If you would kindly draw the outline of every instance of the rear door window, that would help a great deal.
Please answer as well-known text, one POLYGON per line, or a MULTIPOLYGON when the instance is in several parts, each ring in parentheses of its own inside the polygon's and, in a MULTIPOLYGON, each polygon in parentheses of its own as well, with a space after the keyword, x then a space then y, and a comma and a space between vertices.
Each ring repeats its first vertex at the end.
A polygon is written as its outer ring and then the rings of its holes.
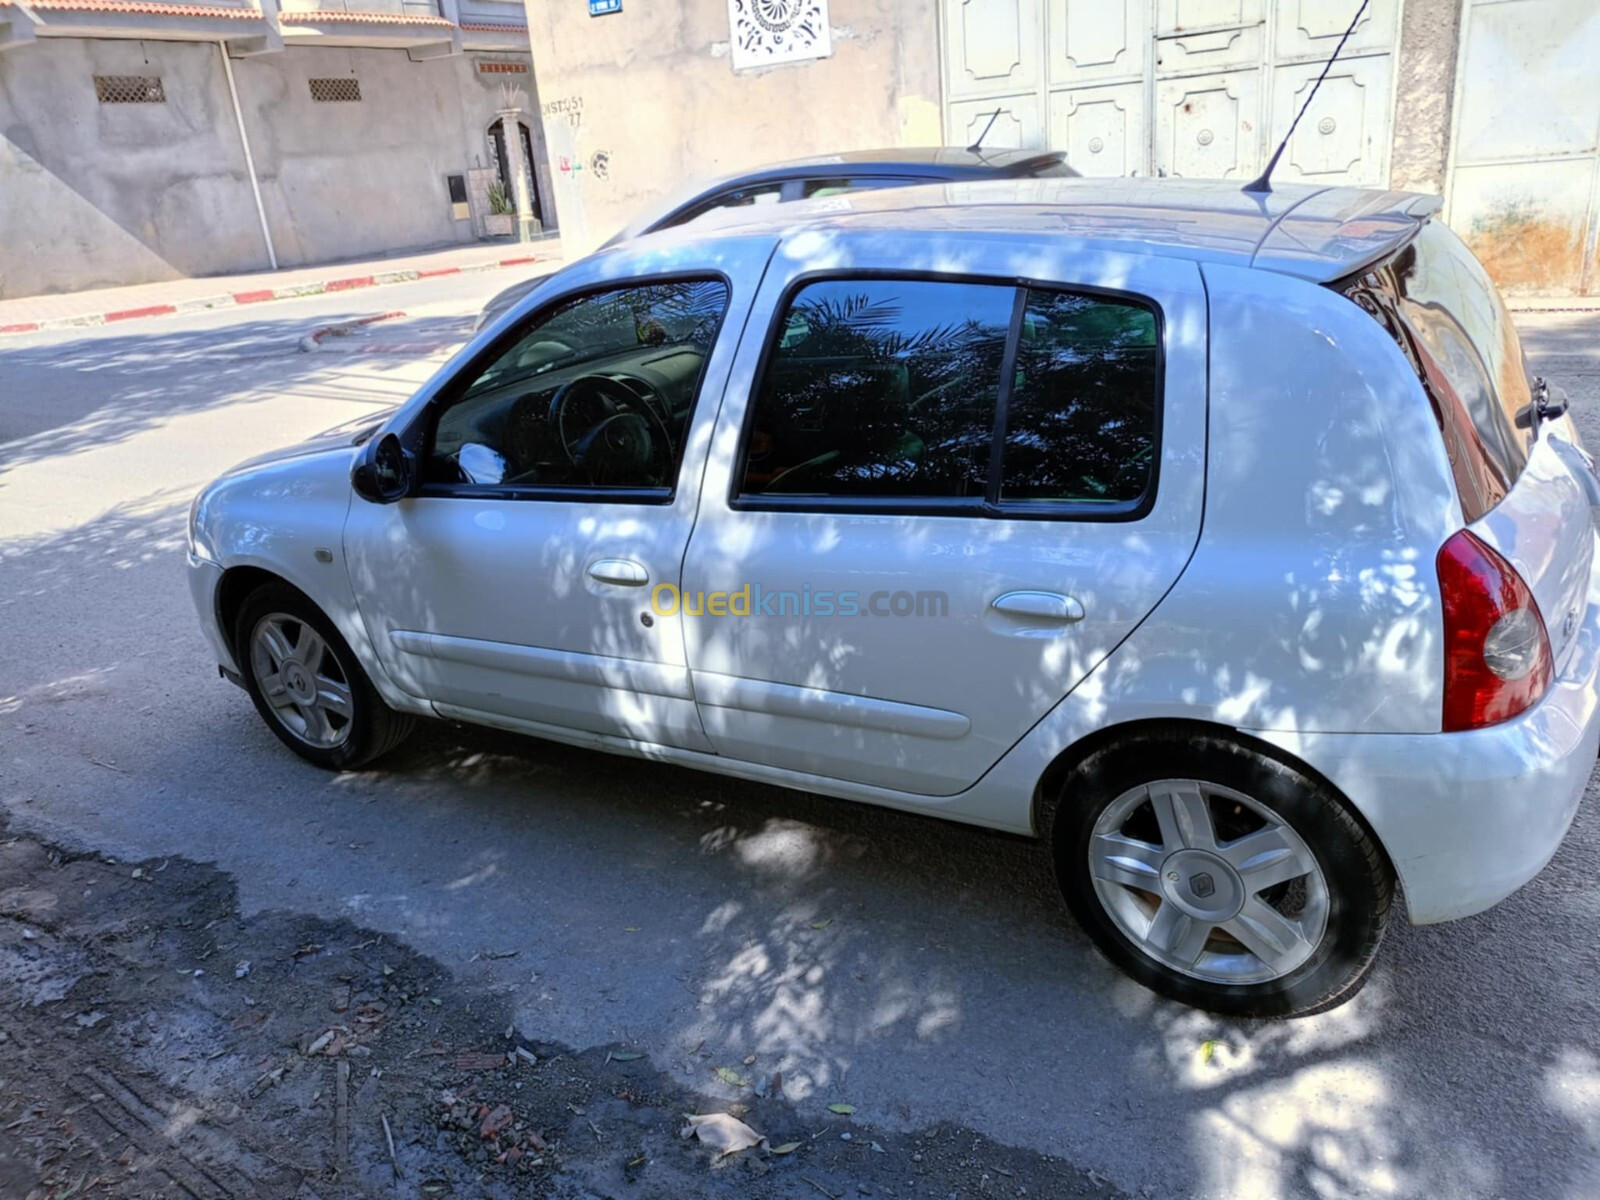
POLYGON ((1147 494, 1154 477, 1159 374, 1157 320, 1153 309, 1134 303, 1073 293, 1030 289, 1027 296, 1012 392, 1006 407, 1000 503, 1124 506, 1136 504, 1147 494))
POLYGON ((746 506, 1105 519, 1138 517, 1155 494, 1161 376, 1159 320, 1154 307, 1137 301, 1009 284, 923 278, 820 279, 797 289, 778 321, 748 423, 735 500, 746 506))
POLYGON ((1016 293, 1011 286, 912 279, 822 280, 802 287, 789 304, 758 393, 744 467, 742 493, 747 496, 806 496, 982 501, 985 491, 1003 357, 1016 293))
POLYGON ((801 198, 808 199, 822 198, 851 191, 872 190, 910 186, 929 181, 923 179, 903 177, 865 176, 850 176, 804 180, 801 198))
POLYGON ((673 227, 688 224, 711 213, 723 210, 781 203, 784 185, 781 181, 769 184, 756 185, 732 189, 707 198, 666 223, 663 227, 673 227))

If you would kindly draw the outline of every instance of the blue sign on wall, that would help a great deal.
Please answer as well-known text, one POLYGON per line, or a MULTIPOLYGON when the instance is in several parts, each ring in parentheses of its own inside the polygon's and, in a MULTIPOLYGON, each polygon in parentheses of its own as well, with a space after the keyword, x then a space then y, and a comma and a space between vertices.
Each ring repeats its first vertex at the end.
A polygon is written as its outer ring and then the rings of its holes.
POLYGON ((622 0, 589 0, 589 13, 591 17, 622 12, 622 0))

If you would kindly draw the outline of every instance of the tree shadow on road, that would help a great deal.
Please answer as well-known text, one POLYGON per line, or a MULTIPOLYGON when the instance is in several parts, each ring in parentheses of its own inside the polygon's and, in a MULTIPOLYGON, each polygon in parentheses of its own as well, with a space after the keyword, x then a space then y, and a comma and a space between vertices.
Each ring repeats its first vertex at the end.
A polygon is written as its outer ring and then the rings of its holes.
MULTIPOLYGON (((328 402, 330 426, 350 415, 343 407, 351 403, 398 403, 444 359, 428 359, 420 366, 408 359, 301 352, 300 339, 313 330, 364 316, 356 310, 322 316, 288 316, 243 322, 220 329, 161 329, 154 325, 124 334, 89 333, 20 346, 0 345, 0 393, 7 401, 0 415, 0 470, 117 444, 182 417, 288 394, 328 402)), ((439 318, 397 318, 382 325, 386 343, 440 342, 439 318)))
POLYGON ((1592 1195, 1600 1146, 1596 922, 1600 899, 1591 871, 1600 833, 1591 802, 1547 873, 1491 913, 1435 930, 1395 926, 1370 986, 1347 1005, 1312 1018, 1276 1024, 1222 1020, 1155 999, 1102 963, 1061 912, 1040 850, 1028 842, 914 816, 491 732, 432 723, 372 772, 328 776, 293 759, 258 722, 243 695, 218 680, 191 613, 182 578, 182 497, 156 497, 60 534, 6 547, 0 618, 11 635, 0 680, 0 739, 7 743, 0 799, 22 818, 99 839, 219 861, 249 896, 351 918, 401 936, 513 997, 521 1025, 580 1046, 624 1038, 663 1047, 661 1066, 725 1102, 739 1094, 712 1072, 754 1054, 801 1104, 850 1103, 893 1128, 954 1116, 997 1137, 1095 1165, 1127 1187, 1233 1196, 1592 1195), (492 936, 515 960, 473 959, 492 936))

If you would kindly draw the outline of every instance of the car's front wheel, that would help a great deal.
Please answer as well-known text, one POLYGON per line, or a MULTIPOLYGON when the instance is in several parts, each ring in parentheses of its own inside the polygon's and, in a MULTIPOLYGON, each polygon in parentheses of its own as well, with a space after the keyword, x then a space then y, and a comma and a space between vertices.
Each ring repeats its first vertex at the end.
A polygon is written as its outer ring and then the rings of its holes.
POLYGON ((285 584, 266 584, 247 596, 235 623, 235 647, 245 686, 262 718, 284 743, 314 764, 333 770, 361 766, 394 748, 414 726, 414 718, 390 709, 377 693, 350 648, 329 619, 301 592, 285 584))
POLYGON ((1278 1016, 1318 1009, 1354 992, 1375 958, 1394 894, 1391 870, 1371 835, 1330 788, 1283 762, 1216 736, 1173 734, 1141 736, 1093 753, 1066 782, 1048 818, 1057 880, 1070 908, 1096 944, 1114 963, 1153 991, 1198 1007, 1239 1016, 1278 1016))

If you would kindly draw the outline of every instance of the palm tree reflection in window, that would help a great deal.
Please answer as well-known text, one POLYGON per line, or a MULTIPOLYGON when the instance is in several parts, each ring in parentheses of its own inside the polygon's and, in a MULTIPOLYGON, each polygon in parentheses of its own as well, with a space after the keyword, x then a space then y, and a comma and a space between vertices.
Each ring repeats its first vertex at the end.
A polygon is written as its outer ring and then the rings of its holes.
MULTIPOLYGON (((818 282, 802 289, 790 305, 782 333, 759 391, 744 475, 744 494, 964 501, 968 508, 986 495, 1004 352, 1018 292, 1011 286, 946 281, 889 279, 818 282)), ((1159 331, 1153 310, 1133 302, 1030 288, 1021 326, 1013 388, 1006 415, 1000 501, 1130 505, 1147 493, 1154 472, 1159 331)))
POLYGON ((1003 353, 1015 292, 1011 287, 917 280, 825 281, 806 286, 790 305, 782 335, 760 389, 744 487, 746 493, 859 497, 983 497, 1003 353))
POLYGON ((1012 394, 1007 410, 1001 501, 1061 501, 1086 504, 1137 502, 1145 493, 1154 475, 1158 371, 1157 323, 1153 310, 1137 304, 1070 293, 1031 289, 1028 296, 1012 394))

